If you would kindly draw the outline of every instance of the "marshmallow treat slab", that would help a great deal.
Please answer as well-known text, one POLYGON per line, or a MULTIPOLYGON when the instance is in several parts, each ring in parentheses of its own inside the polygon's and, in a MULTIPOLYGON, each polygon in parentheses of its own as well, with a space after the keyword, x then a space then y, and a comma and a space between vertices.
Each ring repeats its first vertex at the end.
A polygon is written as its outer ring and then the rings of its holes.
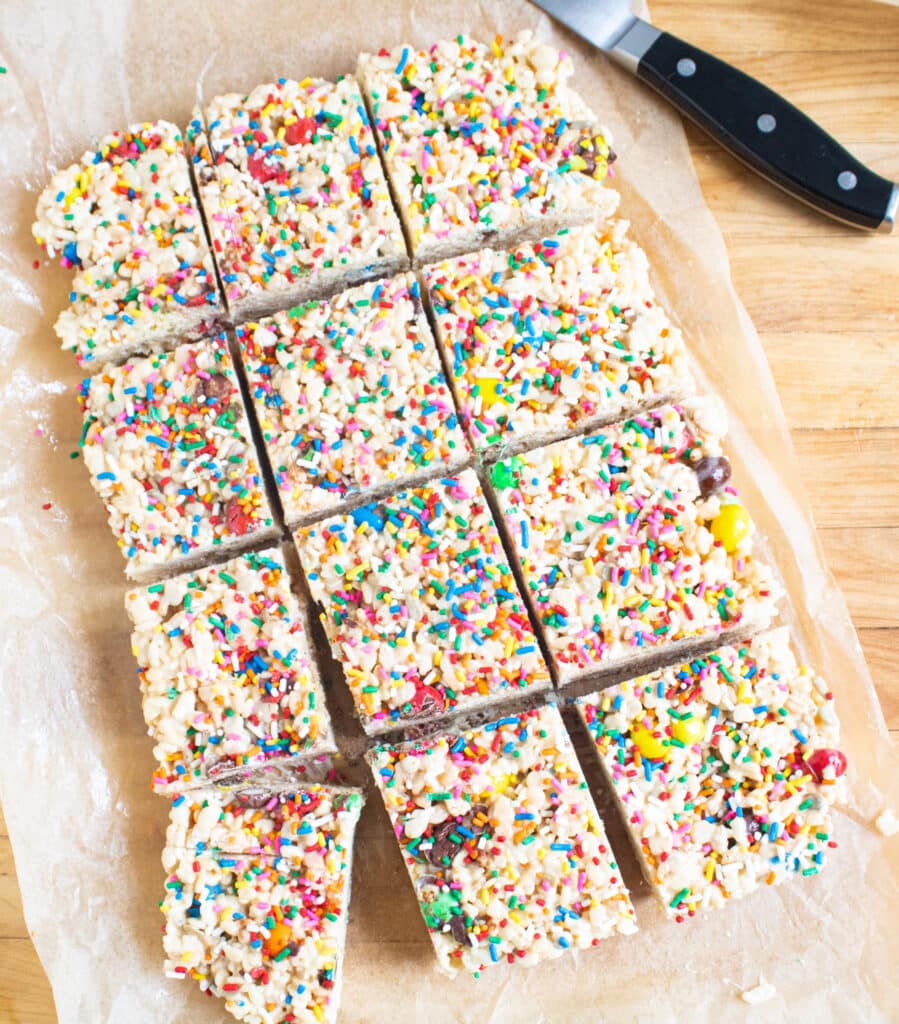
POLYGON ((577 429, 589 429, 628 413, 684 397, 694 390, 682 336, 653 294, 645 252, 627 237, 627 223, 619 220, 603 225, 585 225, 561 231, 553 237, 507 250, 485 249, 425 268, 424 279, 465 427, 473 446, 482 451, 501 446, 506 452, 555 441, 577 429))
POLYGON ((602 677, 608 669, 619 670, 711 642, 711 637, 767 628, 774 617, 781 590, 770 569, 755 556, 754 527, 729 480, 731 468, 721 446, 728 427, 722 403, 705 397, 639 414, 586 437, 578 436, 495 463, 490 470, 491 485, 503 514, 506 531, 519 559, 526 592, 540 624, 560 685, 602 677))
POLYGON ((251 93, 216 96, 202 112, 197 111, 187 133, 200 198, 230 313, 239 321, 262 316, 363 280, 392 273, 408 264, 401 227, 394 211, 361 95, 354 78, 344 77, 332 82, 309 78, 299 82, 287 78, 256 87, 251 93))
POLYGON ((441 967, 450 974, 480 970, 500 962, 531 964, 562 955, 566 950, 590 948, 616 933, 627 934, 637 930, 633 908, 558 710, 547 706, 467 731, 397 746, 379 745, 367 756, 398 840, 441 967))
POLYGON ((167 876, 160 908, 165 918, 163 937, 167 977, 193 980, 204 991, 223 1000, 226 1011, 245 1024, 335 1024, 338 1016, 349 902, 353 838, 363 800, 359 791, 310 786, 274 793, 256 790, 224 794, 216 790, 196 791, 191 803, 183 797, 173 811, 162 862, 167 876))
POLYGON ((503 699, 541 692, 551 683, 478 479, 470 469, 453 478, 443 478, 296 531, 295 539, 312 595, 322 610, 321 619, 336 659, 341 663, 364 729, 371 734, 448 713, 478 708, 503 699))
POLYGON ((828 686, 810 667, 797 663, 786 629, 777 629, 738 646, 727 646, 682 664, 620 684, 577 702, 577 709, 595 745, 601 766, 615 793, 646 877, 668 915, 678 920, 790 878, 818 874, 834 841, 830 804, 846 766, 845 756, 835 748, 839 728, 828 686))
POLYGON ((108 366, 82 383, 79 397, 84 423, 81 446, 93 486, 105 504, 109 524, 127 562, 127 576, 140 580, 190 567, 215 553, 276 535, 236 377, 224 334, 195 344, 183 344, 168 352, 131 360, 118 367, 108 366))
POLYGON ((56 173, 39 198, 32 235, 47 253, 76 271, 67 307, 55 324, 64 349, 73 352, 82 366, 99 366, 108 361, 121 361, 139 351, 156 350, 191 335, 223 311, 200 213, 194 199, 181 131, 165 120, 132 125, 128 130, 106 135, 95 149, 86 151, 80 161, 56 173))
POLYGON ((459 469, 470 458, 421 301, 418 282, 408 273, 386 280, 355 287, 327 301, 310 303, 238 329, 237 336, 252 396, 288 524, 295 526, 339 511, 355 500, 379 496, 389 489, 414 483, 423 477, 459 469))
POLYGON ((612 156, 607 135, 587 105, 568 85, 574 69, 568 57, 525 32, 507 43, 498 37, 489 46, 460 35, 420 51, 404 46, 360 56, 358 70, 394 196, 417 264, 479 248, 496 240, 501 246, 511 245, 523 234, 549 233, 578 221, 612 215, 619 195, 605 184, 612 156))
POLYGON ((272 762, 283 764, 335 750, 329 716, 305 626, 305 611, 292 591, 281 551, 273 549, 260 553, 246 553, 222 565, 184 575, 128 593, 125 606, 133 622, 132 647, 139 669, 144 713, 158 765, 152 780, 156 792, 171 792, 272 762))

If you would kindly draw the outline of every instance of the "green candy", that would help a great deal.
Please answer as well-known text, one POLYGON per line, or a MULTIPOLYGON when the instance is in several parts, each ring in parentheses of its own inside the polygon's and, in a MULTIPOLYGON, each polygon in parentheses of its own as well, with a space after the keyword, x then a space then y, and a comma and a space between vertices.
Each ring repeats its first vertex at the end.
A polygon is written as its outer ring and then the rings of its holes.
POLYGON ((491 469, 490 476, 491 483, 499 490, 510 488, 514 486, 517 482, 517 474, 522 464, 521 458, 514 457, 509 463, 501 461, 497 461, 491 469))
POLYGON ((459 913, 459 899, 456 893, 452 890, 440 892, 432 901, 425 901, 421 903, 422 912, 429 927, 434 928, 440 928, 445 921, 459 913))

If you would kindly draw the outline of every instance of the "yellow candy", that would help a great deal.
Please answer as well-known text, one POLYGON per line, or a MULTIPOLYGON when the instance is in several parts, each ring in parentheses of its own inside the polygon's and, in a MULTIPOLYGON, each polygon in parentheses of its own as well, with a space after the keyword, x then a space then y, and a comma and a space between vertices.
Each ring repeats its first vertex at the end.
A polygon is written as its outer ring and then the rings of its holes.
POLYGON ((752 527, 752 521, 747 511, 738 503, 723 504, 718 514, 712 522, 710 528, 713 535, 722 545, 728 553, 733 553, 745 537, 749 534, 752 527))
POLYGON ((662 738, 653 735, 651 731, 641 724, 636 724, 631 731, 631 738, 641 755, 651 760, 667 760, 670 755, 670 747, 664 744, 662 738))
POLYGON ((678 740, 687 745, 692 745, 700 742, 704 739, 705 731, 705 724, 702 718, 694 717, 688 719, 676 720, 672 726, 672 735, 678 740))
POLYGON ((498 389, 503 382, 498 378, 492 378, 482 377, 477 380, 479 388, 479 392, 484 408, 489 407, 502 399, 502 395, 498 394, 498 389))

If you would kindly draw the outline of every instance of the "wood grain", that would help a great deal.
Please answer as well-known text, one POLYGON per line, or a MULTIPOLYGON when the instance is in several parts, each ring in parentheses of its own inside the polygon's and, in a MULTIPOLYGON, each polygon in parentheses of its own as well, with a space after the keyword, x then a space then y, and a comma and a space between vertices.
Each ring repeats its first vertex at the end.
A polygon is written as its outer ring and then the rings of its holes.
MULTIPOLYGON (((899 238, 864 237, 823 219, 781 196, 691 128, 689 134, 694 160, 706 197, 726 238, 736 287, 758 327, 783 400, 829 562, 846 596, 891 729, 899 731, 899 410, 894 396, 899 392, 899 238)), ((801 106, 880 173, 899 179, 899 8, 866 0, 842 0, 825 8, 809 0, 657 0, 652 5, 655 22, 757 75, 801 106)), ((0 1020, 5 1024, 46 1024, 55 1020, 52 997, 23 920, 5 828, 0 815, 0 1020)))

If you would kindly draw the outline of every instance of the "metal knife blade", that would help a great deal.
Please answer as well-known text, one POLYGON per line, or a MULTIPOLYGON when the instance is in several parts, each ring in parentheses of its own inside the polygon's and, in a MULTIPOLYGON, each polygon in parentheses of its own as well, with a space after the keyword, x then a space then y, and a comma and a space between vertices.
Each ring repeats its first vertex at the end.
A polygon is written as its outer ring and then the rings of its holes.
POLYGON ((596 47, 605 51, 616 61, 635 71, 641 58, 662 32, 633 14, 630 0, 531 0, 534 4, 596 47))

